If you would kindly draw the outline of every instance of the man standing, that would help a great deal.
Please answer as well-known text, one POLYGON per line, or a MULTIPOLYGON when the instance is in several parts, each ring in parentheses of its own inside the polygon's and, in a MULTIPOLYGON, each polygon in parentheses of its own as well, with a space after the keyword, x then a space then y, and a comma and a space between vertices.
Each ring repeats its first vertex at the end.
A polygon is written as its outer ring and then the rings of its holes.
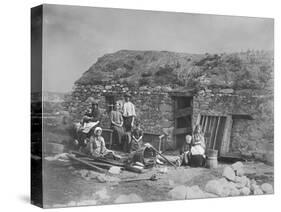
POLYGON ((130 150, 131 137, 132 127, 133 129, 136 114, 135 111, 135 107, 133 103, 131 102, 130 101, 130 94, 127 93, 125 96, 125 101, 123 105, 122 116, 123 114, 124 125, 123 123, 125 134, 123 137, 123 142, 122 140, 123 145, 123 149, 125 152, 129 152, 130 150))
POLYGON ((136 115, 135 111, 135 107, 133 103, 131 102, 130 101, 130 94, 127 93, 125 96, 125 102, 123 106, 123 111, 124 127, 126 132, 131 132, 132 130, 133 125, 134 127, 134 122, 136 115))

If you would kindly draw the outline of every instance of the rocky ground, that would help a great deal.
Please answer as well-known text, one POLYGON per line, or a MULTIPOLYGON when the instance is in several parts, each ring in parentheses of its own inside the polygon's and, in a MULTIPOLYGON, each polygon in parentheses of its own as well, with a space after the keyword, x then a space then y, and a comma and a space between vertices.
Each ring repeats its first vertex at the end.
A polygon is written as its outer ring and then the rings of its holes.
POLYGON ((75 167, 71 163, 63 161, 46 161, 44 174, 45 186, 44 195, 45 193, 45 203, 46 207, 61 207, 89 205, 111 204, 156 201, 163 201, 181 199, 208 198, 244 195, 263 194, 273 193, 274 178, 273 173, 273 167, 263 163, 253 162, 246 162, 242 164, 239 162, 234 165, 228 164, 219 164, 217 169, 196 168, 184 167, 175 168, 159 165, 151 169, 147 169, 144 173, 140 174, 124 171, 119 174, 101 174, 86 169, 82 167, 75 167), (126 182, 131 179, 137 179, 150 178, 154 173, 157 177, 157 181, 145 180, 126 182))

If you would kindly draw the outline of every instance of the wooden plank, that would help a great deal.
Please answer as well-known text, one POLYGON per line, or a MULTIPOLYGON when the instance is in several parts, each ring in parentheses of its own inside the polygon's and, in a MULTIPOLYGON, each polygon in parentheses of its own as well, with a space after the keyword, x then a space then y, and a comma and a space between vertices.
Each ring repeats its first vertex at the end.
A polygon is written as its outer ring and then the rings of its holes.
POLYGON ((190 127, 188 128, 182 128, 174 129, 174 135, 183 134, 189 133, 192 132, 191 128, 190 127))
POLYGON ((103 169, 88 162, 81 159, 76 158, 75 156, 69 155, 68 156, 69 158, 82 164, 87 166, 95 171, 101 172, 102 173, 106 173, 106 170, 103 169))
POLYGON ((207 120, 208 122, 207 117, 208 116, 204 116, 204 131, 203 129, 205 135, 207 133, 206 129, 207 125, 207 120))
POLYGON ((222 116, 221 117, 220 123, 217 136, 217 141, 215 147, 216 150, 217 148, 219 155, 220 153, 222 142, 223 135, 225 126, 226 117, 222 116))
POLYGON ((212 120, 211 124, 212 122, 211 131, 211 140, 210 147, 213 148, 214 138, 215 131, 217 118, 216 116, 212 116, 212 120))
POLYGON ((216 128, 214 139, 213 146, 212 148, 215 149, 216 145, 216 141, 219 127, 220 123, 221 117, 218 117, 216 128))
POLYGON ((124 163, 116 161, 109 159, 100 158, 94 157, 90 155, 85 154, 77 151, 70 151, 70 153, 75 155, 79 157, 86 157, 92 159, 97 162, 101 162, 116 166, 124 167, 125 165, 124 163))
POLYGON ((221 154, 227 154, 229 151, 230 139, 232 127, 232 118, 229 114, 226 119, 226 121, 223 135, 221 149, 221 154))

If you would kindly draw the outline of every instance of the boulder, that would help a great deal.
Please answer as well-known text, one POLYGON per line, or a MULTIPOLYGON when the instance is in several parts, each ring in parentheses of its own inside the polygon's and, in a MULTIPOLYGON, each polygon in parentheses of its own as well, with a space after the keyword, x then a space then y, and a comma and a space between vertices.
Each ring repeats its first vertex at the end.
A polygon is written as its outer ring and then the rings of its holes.
POLYGON ((237 162, 233 164, 232 163, 232 168, 234 171, 237 177, 238 176, 243 176, 244 174, 244 170, 243 166, 244 166, 242 162, 238 161, 240 162, 237 162))
POLYGON ((243 177, 236 176, 235 178, 236 186, 239 188, 247 187, 250 188, 250 180, 245 176, 241 176, 243 177))
POLYGON ((186 199, 191 199, 208 198, 217 197, 216 195, 209 193, 207 193, 201 190, 199 186, 195 185, 196 186, 188 187, 186 189, 186 199))
POLYGON ((242 187, 244 188, 240 189, 240 194, 243 195, 249 195, 251 192, 249 188, 247 187, 242 187))
POLYGON ((254 195, 262 195, 263 193, 262 189, 260 187, 256 187, 254 191, 253 192, 254 195))
POLYGON ((235 181, 235 173, 233 169, 229 166, 226 166, 223 171, 222 176, 231 181, 235 181))
POLYGON ((176 186, 176 187, 169 191, 168 195, 174 200, 182 200, 186 199, 186 195, 187 187, 183 185, 179 185, 181 186, 176 186))
POLYGON ((225 182, 222 180, 211 180, 209 181, 208 181, 205 187, 205 191, 209 193, 210 193, 223 197, 227 196, 230 194, 230 190, 226 185, 228 184, 225 184, 226 180, 225 181, 225 182))
POLYGON ((236 183, 230 182, 229 181, 227 185, 226 185, 228 188, 230 192, 229 195, 232 196, 236 196, 240 195, 240 192, 238 188, 237 187, 236 183))
POLYGON ((265 194, 273 194, 274 190, 272 185, 268 183, 263 183, 260 187, 265 194))
POLYGON ((259 187, 256 183, 254 184, 253 182, 250 186, 250 190, 251 190, 253 194, 255 190, 260 189, 260 185, 259 187))

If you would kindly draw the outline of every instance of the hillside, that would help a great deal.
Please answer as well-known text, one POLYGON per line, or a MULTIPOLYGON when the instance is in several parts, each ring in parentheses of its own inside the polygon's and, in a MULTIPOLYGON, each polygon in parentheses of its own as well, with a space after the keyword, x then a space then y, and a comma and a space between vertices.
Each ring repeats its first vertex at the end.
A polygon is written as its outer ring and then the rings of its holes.
POLYGON ((272 90, 273 86, 273 53, 262 51, 251 51, 227 54, 195 54, 179 53, 163 51, 140 51, 122 50, 115 53, 105 55, 99 58, 96 63, 91 66, 75 83, 78 84, 106 84, 110 82, 120 83, 124 83, 130 86, 155 86, 168 85, 172 87, 200 87, 246 89, 267 89, 272 90))

